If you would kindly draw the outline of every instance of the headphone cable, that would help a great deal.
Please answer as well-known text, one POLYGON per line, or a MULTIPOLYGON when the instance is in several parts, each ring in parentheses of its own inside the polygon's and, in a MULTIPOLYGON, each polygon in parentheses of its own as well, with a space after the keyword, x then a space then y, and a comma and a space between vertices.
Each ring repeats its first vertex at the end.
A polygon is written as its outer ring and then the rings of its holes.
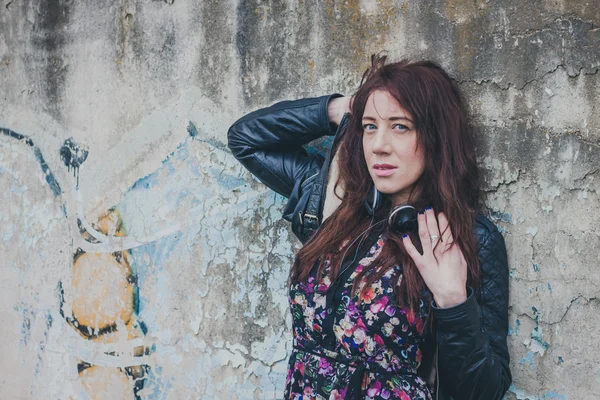
POLYGON ((366 237, 365 235, 368 231, 382 223, 386 222, 386 219, 384 219, 374 224, 373 225, 374 215, 371 220, 370 226, 366 229, 350 243, 343 255, 339 265, 342 267, 344 259, 348 251, 355 242, 362 236, 362 238, 357 247, 354 257, 347 267, 340 271, 336 279, 342 276, 344 272, 346 272, 349 267, 353 264, 356 259, 359 250, 362 243, 366 237))

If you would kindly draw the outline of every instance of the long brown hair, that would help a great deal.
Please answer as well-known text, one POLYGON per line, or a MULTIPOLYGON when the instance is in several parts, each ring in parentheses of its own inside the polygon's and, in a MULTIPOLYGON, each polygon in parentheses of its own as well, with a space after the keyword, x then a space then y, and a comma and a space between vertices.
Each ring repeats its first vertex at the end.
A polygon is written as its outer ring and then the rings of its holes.
MULTIPOLYGON (((341 205, 324 223, 321 228, 297 254, 290 275, 290 283, 305 281, 318 261, 317 276, 322 276, 326 259, 330 262, 329 275, 333 282, 339 272, 339 265, 344 254, 354 254, 352 246, 340 253, 339 249, 345 238, 354 239, 370 226, 371 218, 367 215, 364 202, 373 184, 364 158, 362 117, 369 96, 376 90, 387 91, 412 117, 417 133, 418 145, 424 148, 425 170, 414 186, 420 189, 409 201, 418 211, 431 206, 436 213, 444 212, 449 221, 455 243, 462 251, 468 266, 468 281, 471 286, 478 287, 479 277, 479 265, 473 234, 473 218, 479 206, 479 176, 475 154, 474 141, 459 89, 446 72, 437 64, 430 61, 386 63, 386 56, 373 55, 371 67, 365 72, 360 86, 352 99, 350 123, 339 147, 339 178, 335 185, 343 185, 344 191, 341 205)), ((364 290, 396 265, 401 265, 403 269, 400 284, 394 284, 399 304, 408 305, 413 311, 417 310, 425 284, 413 261, 406 252, 400 235, 393 234, 388 228, 386 243, 378 257, 355 278, 353 293, 361 279, 365 280, 364 290)), ((385 218, 392 206, 388 200, 375 216, 377 220, 385 218)), ((410 233, 410 239, 422 251, 418 233, 410 233)))

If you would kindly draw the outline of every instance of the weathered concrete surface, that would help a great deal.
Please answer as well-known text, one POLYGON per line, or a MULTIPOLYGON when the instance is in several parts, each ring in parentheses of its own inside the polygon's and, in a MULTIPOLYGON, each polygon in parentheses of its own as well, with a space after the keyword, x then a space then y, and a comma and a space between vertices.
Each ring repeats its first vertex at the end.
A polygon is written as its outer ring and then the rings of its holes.
POLYGON ((600 328, 598 313, 600 305, 600 199, 600 108, 600 4, 596 1, 356 1, 308 0, 286 1, 164 1, 72 2, 63 0, 1 1, 0 6, 0 147, 0 318, 0 398, 170 398, 281 399, 291 338, 285 283, 296 242, 280 215, 286 200, 268 191, 237 164, 224 145, 227 126, 245 112, 281 99, 333 92, 352 93, 372 53, 387 48, 392 58, 431 58, 443 64, 455 76, 467 96, 479 138, 480 161, 485 174, 486 205, 508 241, 511 273, 510 347, 514 382, 507 399, 594 399, 600 397, 600 351, 592 344, 600 328))

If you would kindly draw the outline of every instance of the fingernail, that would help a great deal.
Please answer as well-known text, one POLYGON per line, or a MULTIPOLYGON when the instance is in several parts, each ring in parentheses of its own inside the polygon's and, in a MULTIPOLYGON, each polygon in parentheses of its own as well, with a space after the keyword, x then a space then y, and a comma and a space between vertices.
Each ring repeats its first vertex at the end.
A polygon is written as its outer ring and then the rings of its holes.
POLYGON ((420 211, 417 213, 423 215, 424 213, 424 211, 420 211))
POLYGON ((408 235, 407 234, 403 234, 403 238, 408 238, 408 235))
POLYGON ((433 208, 429 207, 426 207, 425 211, 426 210, 430 210, 433 208))

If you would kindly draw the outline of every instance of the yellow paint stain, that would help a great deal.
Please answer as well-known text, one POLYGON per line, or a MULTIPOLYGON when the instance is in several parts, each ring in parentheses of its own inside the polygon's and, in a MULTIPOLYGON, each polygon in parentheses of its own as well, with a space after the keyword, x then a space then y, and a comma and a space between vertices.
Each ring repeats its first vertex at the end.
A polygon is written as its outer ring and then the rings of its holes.
POLYGON ((134 380, 128 377, 122 369, 97 366, 92 366, 81 371, 79 374, 82 384, 90 399, 95 400, 134 400, 134 380))
POLYGON ((402 13, 405 15, 408 13, 409 7, 409 2, 407 1, 405 1, 400 7, 402 13))
POLYGON ((464 24, 456 26, 456 53, 458 69, 461 75, 469 72, 472 68, 473 59, 475 55, 474 52, 476 44, 473 40, 473 28, 468 24, 464 24))
POLYGON ((460 74, 467 74, 472 68, 473 60, 475 56, 477 41, 473 36, 473 32, 477 31, 474 26, 482 16, 489 12, 488 6, 483 1, 461 0, 448 0, 444 9, 444 16, 455 24, 456 39, 455 43, 457 64, 460 74))
POLYGON ((127 280, 133 274, 128 260, 124 257, 119 261, 113 254, 93 254, 83 253, 75 260, 73 268, 73 280, 74 294, 72 307, 74 316, 79 324, 96 330, 108 328, 116 323, 126 324, 130 321, 134 311, 134 285, 127 280))
MULTIPOLYGON (((124 329, 125 335, 119 330, 108 332, 98 336, 90 338, 88 339, 96 343, 108 344, 112 343, 116 343, 123 340, 130 340, 144 336, 143 332, 139 326, 135 322, 136 317, 137 316, 133 315, 129 322, 126 323, 124 329)), ((137 353, 145 351, 145 347, 141 346, 142 349, 134 348, 132 355, 136 356, 142 355, 137 353)))
POLYGON ((126 234, 123 224, 122 219, 118 211, 111 209, 104 215, 99 218, 97 223, 93 224, 94 228, 105 235, 122 237, 126 234))
POLYGON ((315 61, 313 60, 309 60, 309 65, 310 77, 311 81, 314 81, 314 75, 315 65, 315 61))
POLYGON ((459 0, 448 0, 444 9, 444 16, 456 24, 462 24, 469 23, 482 16, 489 11, 487 4, 483 1, 459 0))

